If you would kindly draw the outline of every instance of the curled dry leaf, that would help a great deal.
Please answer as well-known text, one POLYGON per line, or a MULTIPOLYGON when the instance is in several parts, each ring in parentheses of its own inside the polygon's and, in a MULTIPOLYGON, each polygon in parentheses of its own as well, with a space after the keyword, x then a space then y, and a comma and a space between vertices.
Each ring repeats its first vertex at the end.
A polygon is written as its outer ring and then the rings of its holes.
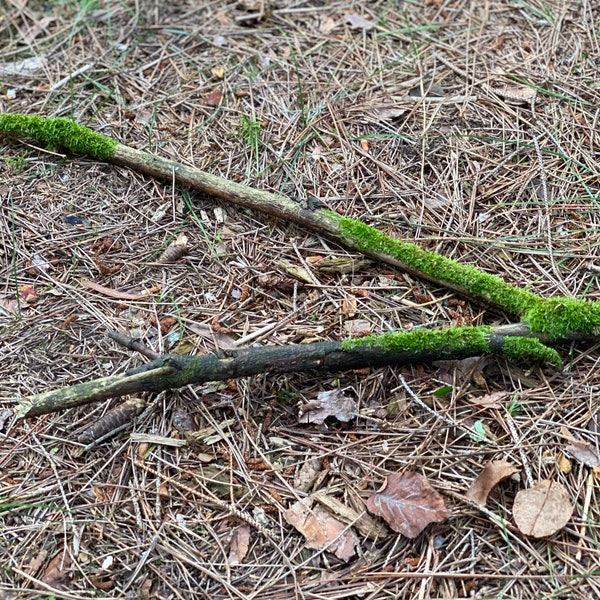
POLYGON ((348 526, 336 519, 326 510, 318 506, 313 506, 314 501, 310 498, 304 498, 294 504, 284 512, 284 519, 298 530, 306 538, 308 547, 320 550, 325 549, 333 553, 342 560, 347 561, 356 553, 354 549, 359 540, 348 526))
POLYGON ((329 417, 334 417, 341 422, 347 422, 351 420, 356 416, 357 410, 357 404, 355 400, 344 393, 344 390, 333 390, 326 392, 320 392, 314 400, 302 407, 299 422, 321 424, 329 417))
POLYGON ((593 446, 590 443, 578 440, 573 440, 565 447, 564 451, 574 459, 583 464, 590 467, 596 467, 600 466, 600 458, 598 454, 598 450, 593 446))
POLYGON ((513 508, 513 516, 518 529, 524 534, 535 538, 548 537, 565 526, 572 516, 574 508, 570 501, 569 495, 566 489, 562 484, 548 480, 542 480, 530 489, 520 491, 516 496, 513 508))
POLYGON ((511 476, 519 470, 516 466, 504 461, 494 461, 486 464, 477 478, 466 493, 466 497, 476 503, 482 506, 486 504, 489 495, 492 490, 497 484, 511 476))
POLYGON ((243 526, 240 526, 235 529, 232 538, 229 549, 228 562, 232 566, 241 564, 247 555, 250 543, 250 528, 247 524, 243 526))
POLYGON ((430 522, 442 522, 447 519, 450 513, 446 507, 443 497, 432 487, 426 478, 415 472, 405 472, 388 475, 385 487, 368 498, 367 507, 372 514, 382 517, 390 526, 394 530, 409 538, 416 538, 430 522))

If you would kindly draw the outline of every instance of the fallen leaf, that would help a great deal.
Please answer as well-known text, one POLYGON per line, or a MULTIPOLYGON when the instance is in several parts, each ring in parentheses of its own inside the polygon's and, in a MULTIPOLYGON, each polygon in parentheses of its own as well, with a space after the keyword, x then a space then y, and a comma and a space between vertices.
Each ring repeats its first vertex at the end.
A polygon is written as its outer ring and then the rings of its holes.
POLYGON ((589 467, 596 467, 600 466, 600 458, 597 449, 593 446, 590 443, 578 440, 573 440, 565 447, 564 451, 577 461, 589 467))
MULTIPOLYGON (((68 589, 67 585, 69 578, 68 570, 70 569, 72 562, 70 555, 64 548, 60 548, 54 557, 49 562, 43 574, 40 578, 41 582, 53 588, 61 590, 68 589)), ((43 589, 41 585, 39 589, 43 589)))
POLYGON ((26 304, 31 305, 36 304, 39 299, 37 292, 34 287, 28 284, 23 285, 19 286, 19 290, 21 298, 26 304))
POLYGON ((219 106, 222 101, 223 97, 223 93, 221 89, 217 89, 207 94, 206 98, 206 102, 208 106, 216 107, 219 106))
POLYGON ((313 275, 307 269, 303 267, 286 260, 276 260, 276 265, 284 269, 287 273, 305 283, 310 284, 319 285, 319 283, 313 275))
POLYGON ((482 506, 486 504, 489 495, 493 488, 499 483, 503 481, 519 471, 517 467, 507 462, 501 461, 487 463, 477 478, 466 493, 466 497, 476 503, 482 506))
POLYGON ((567 474, 571 472, 572 468, 572 464, 570 460, 561 452, 557 460, 557 465, 559 469, 562 473, 567 474))
POLYGON ((223 67, 221 66, 216 66, 212 68, 211 69, 211 73, 216 79, 221 80, 223 79, 225 75, 225 71, 223 67))
POLYGON ((298 530, 307 539, 307 547, 320 550, 325 549, 333 553, 342 560, 347 561, 354 555, 358 539, 354 533, 348 526, 334 518, 329 512, 319 506, 313 506, 314 501, 310 498, 304 498, 294 504, 284 512, 284 519, 298 530))
POLYGON ((499 409, 503 408, 503 401, 507 400, 509 396, 509 393, 505 391, 497 391, 481 396, 471 396, 467 398, 470 403, 484 408, 495 409, 499 409))
POLYGON ((513 516, 518 529, 524 534, 535 538, 548 537, 565 526, 572 516, 574 508, 570 501, 569 495, 566 489, 562 484, 548 480, 541 480, 532 489, 522 490, 516 495, 513 508, 513 516))
POLYGON ((362 29, 363 31, 367 31, 373 28, 374 24, 359 15, 355 13, 346 13, 344 16, 345 21, 354 29, 362 29))
POLYGON ((162 288, 158 287, 149 288, 137 294, 132 294, 104 286, 88 280, 81 280, 81 286, 91 289, 112 298, 122 300, 140 300, 146 298, 152 294, 157 293, 162 288))
POLYGON ((295 477, 294 480, 293 486, 295 490, 303 492, 308 492, 314 484, 322 470, 323 465, 321 460, 317 458, 313 458, 304 462, 295 477))
POLYGON ((326 508, 342 521, 353 526, 363 535, 371 539, 381 539, 385 537, 389 534, 389 529, 380 521, 370 516, 364 509, 360 513, 339 500, 322 492, 317 492, 311 496, 320 504, 326 508))
POLYGON ((233 534, 229 549, 228 562, 232 566, 241 564, 248 552, 250 541, 250 527, 246 525, 240 526, 235 529, 233 534))
POLYGON ((360 337, 365 336, 371 334, 373 330, 373 326, 371 322, 365 319, 353 319, 344 322, 343 327, 345 333, 350 337, 360 337))
POLYGON ((338 389, 326 392, 320 392, 316 399, 303 406, 299 418, 299 423, 311 423, 322 424, 329 417, 334 417, 341 422, 347 422, 351 420, 356 416, 357 408, 357 404, 355 400, 345 394, 343 390, 338 389))
POLYGON ((394 530, 409 538, 416 538, 430 522, 442 522, 447 519, 450 513, 446 507, 443 498, 430 484, 426 478, 414 472, 392 473, 387 478, 384 488, 370 496, 367 501, 367 508, 372 514, 382 517, 390 526, 394 530))

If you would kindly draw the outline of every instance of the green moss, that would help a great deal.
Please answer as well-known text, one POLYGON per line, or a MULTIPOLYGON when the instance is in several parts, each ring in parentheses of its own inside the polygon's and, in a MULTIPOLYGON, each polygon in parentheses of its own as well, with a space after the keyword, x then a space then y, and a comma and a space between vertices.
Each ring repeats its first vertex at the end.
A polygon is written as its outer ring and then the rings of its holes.
POLYGON ((500 306, 509 312, 520 316, 541 299, 531 292, 508 284, 498 276, 482 272, 474 266, 461 264, 411 243, 398 240, 360 221, 340 216, 335 213, 329 213, 338 221, 340 234, 353 246, 362 251, 369 250, 393 256, 405 264, 438 280, 460 285, 473 295, 500 306))
POLYGON ((556 350, 543 344, 537 338, 517 337, 510 337, 505 340, 503 348, 503 354, 513 360, 517 359, 532 360, 542 362, 550 362, 560 369, 562 362, 560 356, 556 350))
POLYGON ((388 333, 344 340, 341 345, 343 350, 352 350, 362 347, 379 347, 386 352, 395 352, 437 350, 450 354, 467 348, 475 354, 483 354, 491 351, 489 340, 493 328, 486 326, 479 327, 455 327, 439 330, 418 329, 410 332, 388 333))
POLYGON ((5 132, 19 137, 30 138, 56 148, 64 148, 76 153, 86 154, 93 158, 100 160, 105 160, 111 156, 118 143, 117 141, 98 133, 67 118, 46 118, 36 115, 28 115, 4 113, 0 113, 0 132, 5 132))
POLYGON ((533 360, 541 362, 549 362, 560 368, 561 359, 557 351, 543 344, 537 338, 519 337, 506 337, 500 347, 496 341, 493 349, 490 344, 490 338, 493 332, 493 328, 486 326, 479 327, 455 327, 439 330, 418 329, 410 332, 388 333, 344 340, 341 344, 342 350, 350 351, 362 348, 380 347, 383 352, 416 352, 429 351, 440 354, 440 358, 446 355, 454 357, 464 355, 465 351, 472 356, 489 353, 493 351, 500 352, 512 360, 533 360))
POLYGON ((464 265, 419 247, 414 244, 395 239, 376 229, 360 221, 340 216, 336 213, 328 212, 338 222, 340 234, 348 244, 362 251, 369 250, 382 253, 395 257, 403 263, 441 282, 448 282, 459 285, 475 296, 499 306, 527 322, 532 332, 541 332, 547 334, 553 340, 562 338, 569 332, 577 332, 592 335, 600 335, 600 303, 572 298, 544 299, 529 291, 508 284, 498 276, 486 273, 471 265, 464 265))
POLYGON ((577 332, 589 335, 598 335, 600 331, 600 303, 572 298, 550 298, 539 301, 531 306, 524 316, 524 320, 528 323, 532 331, 545 333, 552 339, 558 339, 564 337, 567 332, 577 332))

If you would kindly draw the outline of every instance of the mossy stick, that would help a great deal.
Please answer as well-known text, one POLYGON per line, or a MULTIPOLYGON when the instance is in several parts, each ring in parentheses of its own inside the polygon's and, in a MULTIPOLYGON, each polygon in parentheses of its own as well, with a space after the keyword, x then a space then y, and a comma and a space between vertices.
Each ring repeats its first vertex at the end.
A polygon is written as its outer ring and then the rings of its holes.
POLYGON ((418 329, 411 332, 392 333, 336 342, 242 348, 210 355, 195 356, 164 355, 138 368, 129 370, 122 376, 115 375, 20 399, 15 412, 19 418, 31 417, 124 395, 145 392, 158 392, 206 382, 245 377, 262 373, 274 373, 313 371, 343 371, 358 368, 428 362, 444 359, 458 359, 490 353, 496 353, 523 360, 549 361, 559 366, 560 358, 556 351, 544 345, 537 338, 523 337, 530 334, 527 326, 522 324, 497 327, 455 327, 439 330, 418 329))
POLYGON ((105 160, 151 176, 175 182, 221 199, 295 223, 359 251, 368 256, 450 289, 460 294, 498 307, 526 321, 533 332, 542 332, 554 339, 596 336, 600 330, 600 303, 571 298, 544 299, 528 290, 508 284, 500 277, 484 272, 472 265, 465 265, 391 236, 358 220, 348 218, 323 208, 307 208, 291 199, 281 195, 254 189, 202 171, 193 167, 126 146, 64 118, 44 118, 37 115, 25 115, 2 113, 0 117, 0 130, 19 137, 30 137, 54 147, 63 147, 74 152, 87 154, 98 160, 105 160))

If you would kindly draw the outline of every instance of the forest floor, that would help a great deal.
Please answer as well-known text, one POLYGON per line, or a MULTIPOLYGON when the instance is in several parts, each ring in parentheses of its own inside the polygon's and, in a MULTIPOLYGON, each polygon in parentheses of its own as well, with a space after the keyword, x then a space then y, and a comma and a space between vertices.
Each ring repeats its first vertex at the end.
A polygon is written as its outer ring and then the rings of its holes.
MULTIPOLYGON (((488 598, 584 599, 600 596, 600 499, 596 394, 600 385, 597 348, 582 344, 559 346, 564 368, 510 363, 499 357, 343 373, 267 375, 144 396, 145 410, 128 426, 89 448, 79 439, 84 429, 120 403, 118 399, 23 421, 13 418, 17 398, 127 370, 143 359, 106 337, 109 328, 136 338, 155 351, 200 354, 239 345, 300 343, 423 327, 509 323, 510 317, 353 253, 297 227, 113 166, 5 137, 0 142, 0 599, 49 598, 263 599, 488 598), (449 516, 412 539, 382 527, 374 534, 355 526, 388 476, 409 471, 423 475, 444 500, 449 516), (527 537, 515 524, 512 507, 518 492, 546 479, 562 484, 575 511, 564 527, 544 538, 527 537), (301 416, 323 391, 342 390, 357 403, 349 421, 302 422, 301 416), (517 472, 494 488, 482 507, 464 496, 490 461, 507 461, 517 472), (289 508, 312 498, 316 541, 289 523, 289 508), (157 259, 179 235, 186 235, 189 253, 166 265, 157 259), (351 549, 340 550, 339 536, 352 534, 351 549), (572 451, 577 444, 590 450, 591 459, 572 451)), ((600 4, 549 0, 323 2, 298 0, 225 2, 93 0, 7 0, 0 16, 0 111, 69 117, 125 144, 186 163, 231 180, 324 206, 546 296, 600 297, 600 133, 600 4)))

